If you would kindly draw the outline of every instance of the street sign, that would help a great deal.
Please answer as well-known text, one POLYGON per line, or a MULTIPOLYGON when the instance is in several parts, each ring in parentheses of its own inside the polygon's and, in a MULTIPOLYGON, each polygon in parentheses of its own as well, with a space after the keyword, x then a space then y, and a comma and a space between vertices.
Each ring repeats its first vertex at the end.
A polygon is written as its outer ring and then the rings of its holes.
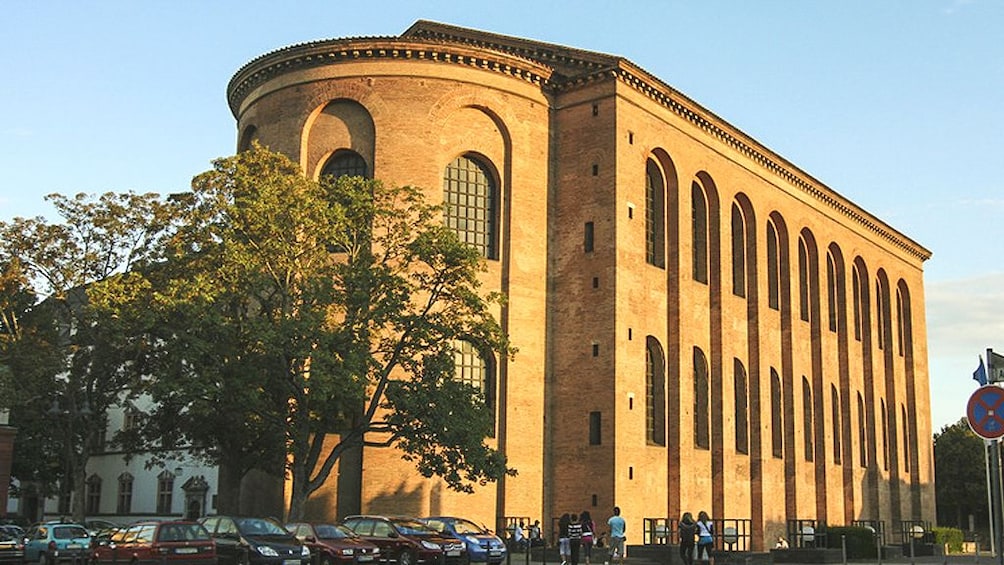
POLYGON ((1000 439, 1004 434, 1004 389, 995 385, 987 385, 979 388, 971 395, 967 407, 967 415, 970 427, 976 434, 985 439, 990 440, 1000 439))

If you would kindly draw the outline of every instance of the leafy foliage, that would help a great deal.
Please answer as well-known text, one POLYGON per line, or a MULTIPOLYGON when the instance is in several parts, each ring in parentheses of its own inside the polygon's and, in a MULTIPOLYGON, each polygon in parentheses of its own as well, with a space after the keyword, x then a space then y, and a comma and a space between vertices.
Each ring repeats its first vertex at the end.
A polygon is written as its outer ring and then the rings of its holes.
POLYGON ((956 423, 945 427, 934 435, 934 447, 936 498, 939 525, 964 529, 968 528, 968 515, 975 515, 978 524, 987 524, 987 485, 984 441, 972 431, 966 419, 962 418, 956 423))

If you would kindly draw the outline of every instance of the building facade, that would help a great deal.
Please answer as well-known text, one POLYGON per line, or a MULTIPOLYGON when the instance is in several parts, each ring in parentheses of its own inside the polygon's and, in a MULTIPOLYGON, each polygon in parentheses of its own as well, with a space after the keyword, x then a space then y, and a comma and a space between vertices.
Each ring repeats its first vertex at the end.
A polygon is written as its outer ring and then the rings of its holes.
POLYGON ((471 351, 458 361, 484 385, 497 416, 494 442, 519 474, 465 495, 449 491, 436 479, 425 480, 392 450, 368 449, 345 462, 312 511, 330 518, 353 512, 460 514, 501 526, 506 517, 531 517, 546 525, 562 513, 589 510, 599 523, 618 504, 632 532, 641 532, 643 520, 702 510, 749 524, 751 549, 764 549, 794 519, 845 525, 858 521, 933 521, 935 514, 923 275, 930 252, 639 66, 620 57, 419 20, 398 37, 323 40, 283 48, 250 61, 233 76, 227 91, 241 150, 256 140, 295 159, 308 175, 361 174, 389 183, 419 185, 447 204, 443 219, 486 257, 485 286, 509 297, 497 315, 518 352, 514 359, 490 359, 471 351))

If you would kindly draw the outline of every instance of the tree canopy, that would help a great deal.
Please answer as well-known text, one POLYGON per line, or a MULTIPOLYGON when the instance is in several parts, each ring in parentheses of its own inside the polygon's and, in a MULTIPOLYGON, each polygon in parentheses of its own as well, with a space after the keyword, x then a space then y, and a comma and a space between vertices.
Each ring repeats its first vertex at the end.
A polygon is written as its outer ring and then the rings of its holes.
POLYGON ((954 424, 943 427, 941 431, 934 435, 934 449, 936 500, 939 525, 952 526, 965 530, 969 529, 968 515, 973 515, 981 525, 988 525, 986 457, 985 441, 974 433, 967 422, 964 417, 954 424))

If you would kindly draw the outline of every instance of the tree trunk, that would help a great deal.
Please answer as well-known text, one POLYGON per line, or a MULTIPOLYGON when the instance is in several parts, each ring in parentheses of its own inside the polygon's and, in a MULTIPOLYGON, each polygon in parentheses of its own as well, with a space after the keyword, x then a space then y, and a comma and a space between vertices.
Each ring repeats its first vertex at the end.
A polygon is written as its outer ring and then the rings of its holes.
POLYGON ((219 514, 238 514, 241 489, 241 482, 245 473, 239 467, 222 463, 219 467, 219 477, 218 494, 216 504, 216 509, 219 514))

